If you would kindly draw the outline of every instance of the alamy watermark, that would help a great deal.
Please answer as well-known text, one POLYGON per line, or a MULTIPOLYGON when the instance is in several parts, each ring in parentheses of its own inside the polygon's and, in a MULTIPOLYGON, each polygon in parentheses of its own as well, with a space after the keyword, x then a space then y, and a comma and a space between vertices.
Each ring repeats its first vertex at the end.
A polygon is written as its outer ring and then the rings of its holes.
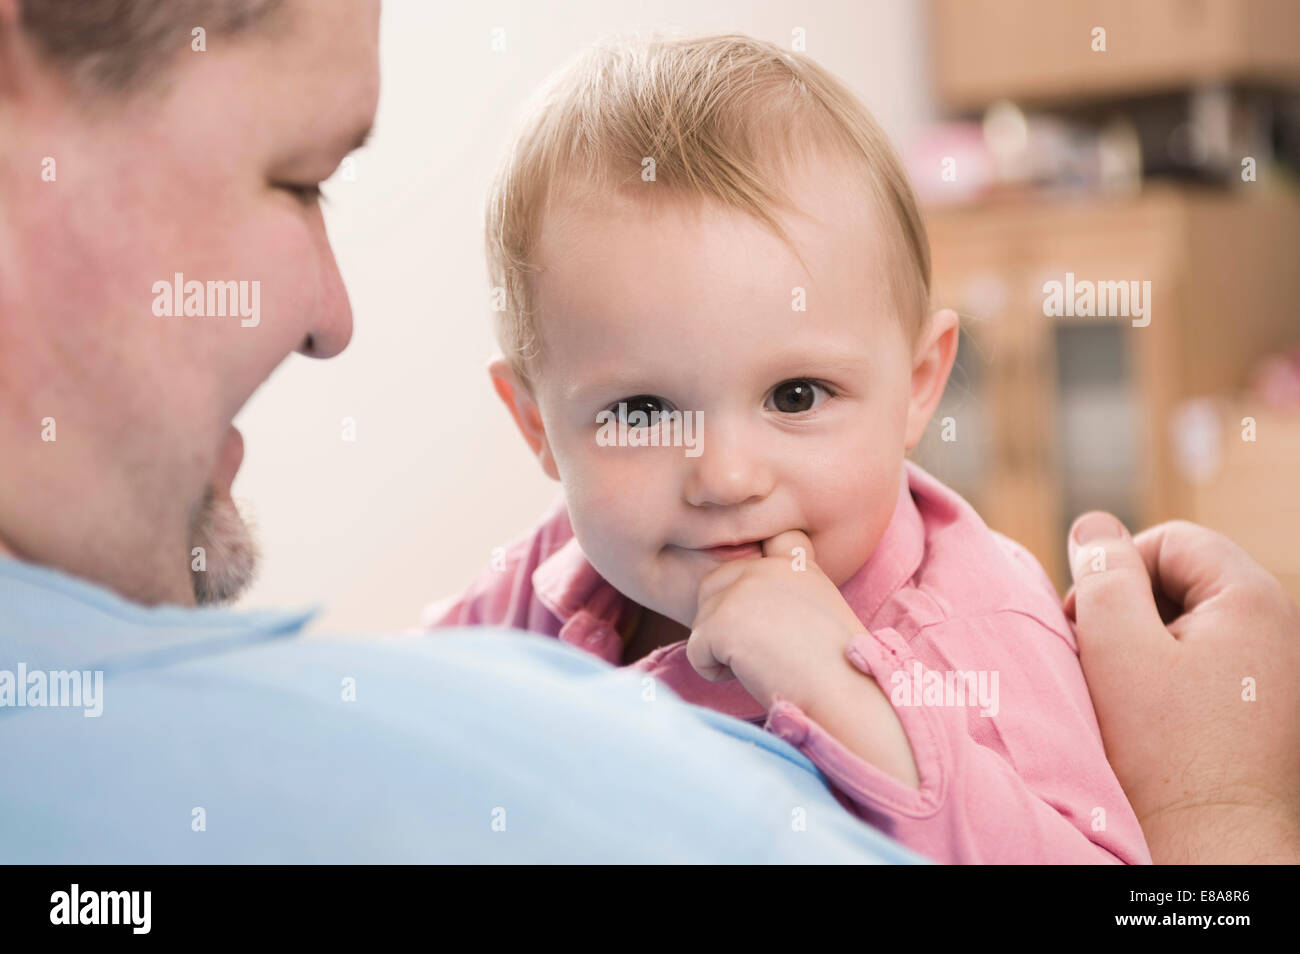
POLYGON ((260 324, 260 281, 209 281, 185 280, 183 273, 175 273, 172 281, 161 280, 154 283, 152 289, 155 296, 152 307, 155 317, 241 317, 241 327, 255 327, 260 324))
POLYGON ((1044 295, 1043 314, 1047 317, 1131 317, 1133 327, 1146 327, 1151 323, 1152 298, 1151 281, 1106 281, 1076 280, 1074 272, 1067 272, 1064 281, 1049 280, 1041 287, 1044 295))
POLYGON ((910 673, 901 669, 894 672, 890 678, 891 688, 890 699, 893 706, 980 707, 980 716, 989 718, 996 717, 999 711, 999 671, 977 670, 964 671, 958 670, 924 670, 920 661, 914 661, 910 673))
POLYGON ((119 925, 130 926, 134 934, 148 934, 151 929, 151 890, 105 891, 82 890, 80 884, 72 883, 69 891, 56 891, 51 896, 50 923, 54 925, 119 925))
POLYGON ((703 411, 656 411, 654 422, 644 410, 628 412, 626 402, 619 402, 617 411, 606 409, 597 413, 596 421, 600 426, 596 438, 598 446, 670 446, 685 447, 686 457, 697 457, 702 453, 703 437, 703 411))
POLYGON ((19 662, 16 671, 0 669, 0 708, 84 708, 83 717, 92 718, 99 717, 103 710, 103 670, 29 670, 24 662, 19 662))

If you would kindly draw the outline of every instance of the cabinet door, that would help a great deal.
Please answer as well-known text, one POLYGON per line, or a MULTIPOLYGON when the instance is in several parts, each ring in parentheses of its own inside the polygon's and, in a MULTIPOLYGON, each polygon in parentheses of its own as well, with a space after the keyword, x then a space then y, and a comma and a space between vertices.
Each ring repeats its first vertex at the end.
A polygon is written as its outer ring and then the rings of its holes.
MULTIPOLYGON (((1179 287, 1174 261, 1179 257, 1177 202, 1164 195, 1137 202, 1051 202, 937 213, 929 224, 935 263, 935 302, 969 312, 968 329, 978 348, 979 388, 974 400, 979 431, 966 434, 980 449, 977 472, 959 487, 991 526, 1026 545, 1061 588, 1068 585, 1065 538, 1070 521, 1080 512, 1095 507, 1109 509, 1129 523, 1147 523, 1169 497, 1168 462, 1161 430, 1173 376, 1166 365, 1178 356, 1167 340, 1177 334, 1179 287), (1128 300, 1129 316, 1055 317, 1046 313, 1044 285, 1050 281, 1068 284, 1125 282, 1143 298, 1128 300), (1139 305, 1160 309, 1149 325, 1135 313, 1139 305)), ((923 463, 954 456, 930 442, 923 463)))
POLYGON ((956 368, 925 438, 914 454, 917 461, 968 499, 990 527, 1020 542, 1038 558, 1059 586, 1065 568, 1062 553, 1057 552, 1059 513, 1051 398, 1054 388, 1049 336, 1041 317, 1041 302, 1030 294, 1014 232, 1001 217, 959 217, 938 223, 931 232, 935 264, 933 290, 934 306, 954 308, 962 318, 963 334, 956 368))

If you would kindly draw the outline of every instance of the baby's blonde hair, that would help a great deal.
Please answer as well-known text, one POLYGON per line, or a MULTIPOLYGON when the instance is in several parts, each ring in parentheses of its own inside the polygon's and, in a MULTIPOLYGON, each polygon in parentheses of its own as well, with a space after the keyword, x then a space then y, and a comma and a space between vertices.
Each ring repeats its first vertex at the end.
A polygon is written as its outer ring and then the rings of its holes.
POLYGON ((537 355, 536 302, 529 276, 536 271, 535 252, 546 211, 558 197, 651 189, 678 196, 711 200, 755 216, 794 248, 775 214, 789 203, 780 187, 786 172, 816 145, 828 146, 859 168, 865 188, 894 239, 886 242, 886 278, 905 330, 913 341, 929 312, 930 252, 916 199, 899 158, 866 108, 840 81, 808 57, 743 35, 730 34, 681 39, 615 37, 598 43, 549 80, 534 98, 492 185, 486 208, 486 247, 490 282, 504 299, 496 309, 497 341, 520 382, 531 389, 530 360, 537 355), (644 160, 653 158, 653 184, 643 180, 644 160))

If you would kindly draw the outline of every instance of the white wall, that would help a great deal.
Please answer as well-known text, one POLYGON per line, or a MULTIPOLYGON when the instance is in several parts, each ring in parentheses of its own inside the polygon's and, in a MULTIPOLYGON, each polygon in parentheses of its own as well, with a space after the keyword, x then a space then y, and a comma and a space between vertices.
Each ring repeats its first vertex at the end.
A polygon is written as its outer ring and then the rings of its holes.
POLYGON ((640 29, 742 32, 788 46, 795 26, 806 30, 807 53, 848 82, 900 146, 932 113, 920 0, 830 0, 826 2, 571 0, 565 2, 445 3, 428 0, 385 0, 382 37, 383 89, 373 143, 356 156, 356 182, 329 182, 326 219, 354 307, 355 333, 348 351, 327 363, 293 356, 254 397, 236 422, 245 434, 247 456, 234 492, 256 524, 264 551, 263 573, 242 607, 326 605, 315 630, 391 630, 411 626, 424 602, 462 588, 485 567, 492 548, 532 523, 559 490, 537 466, 489 385, 484 366, 493 349, 482 248, 482 206, 487 184, 525 97, 551 72, 591 41, 605 34, 640 29), (507 52, 490 50, 492 28, 505 27, 507 52), (356 418, 356 442, 341 440, 342 418, 356 418))

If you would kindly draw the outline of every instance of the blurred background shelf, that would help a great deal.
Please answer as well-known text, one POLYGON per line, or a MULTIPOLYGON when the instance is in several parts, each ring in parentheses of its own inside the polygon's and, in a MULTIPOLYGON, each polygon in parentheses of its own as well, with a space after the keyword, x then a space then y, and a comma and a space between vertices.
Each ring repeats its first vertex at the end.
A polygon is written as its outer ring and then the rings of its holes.
POLYGON ((1190 517, 1198 522, 1231 534, 1236 542, 1277 576, 1292 594, 1300 600, 1300 503, 1296 503, 1300 482, 1296 467, 1300 457, 1300 411, 1264 411, 1250 402, 1233 401, 1220 404, 1214 423, 1218 437, 1208 471, 1190 490, 1190 517), (1242 440, 1243 420, 1253 419, 1256 440, 1242 440))
POLYGON ((1170 423, 1175 407, 1189 398, 1237 389, 1255 363, 1295 338, 1300 297, 1300 198, 1284 194, 1268 201, 1155 185, 1134 199, 1016 202, 931 212, 928 223, 934 263, 934 303, 960 312, 965 325, 959 369, 916 459, 968 496, 990 525, 1027 545, 1061 586, 1066 582, 1064 535, 1073 516, 1085 509, 1105 507, 1135 526, 1192 515, 1189 483, 1176 465, 1170 423), (1046 317, 1043 283, 1063 279, 1069 270, 1081 280, 1151 281, 1150 312, 1143 319, 1046 317), (956 441, 942 441, 942 418, 956 422, 956 441), (971 453, 956 450, 969 437, 981 445, 971 453))
POLYGON ((1062 590, 1068 585, 1064 537, 1074 516, 1090 508, 1109 509, 1134 529, 1172 518, 1198 519, 1235 538, 1300 596, 1300 413, 1249 387, 1261 363, 1300 344, 1300 4, 1258 0, 1173 0, 1028 3, 1017 0, 932 0, 931 50, 939 99, 953 113, 908 158, 924 202, 933 256, 933 304, 960 312, 964 333, 951 385, 915 458, 970 499, 990 525, 1028 546, 1062 590), (1045 313, 1045 281, 1065 282, 1067 271, 1083 282, 1150 282, 1149 314, 1136 325, 1131 317, 1056 318, 1045 313), (1214 398, 1216 440, 1176 426, 1188 408, 1214 398), (1187 440, 1216 445, 1215 466, 1189 467, 1187 440), (1267 421, 1254 442, 1241 440, 1241 417, 1267 421), (1089 38, 1097 25, 1106 28, 1106 53, 1092 51, 1089 38))
POLYGON ((1293 86, 1300 80, 1300 4, 1290 0, 937 0, 931 4, 935 86, 940 102, 953 113, 981 107, 1002 97, 1026 104, 1051 104, 1087 98, 1109 98, 1221 82, 1293 86), (1105 28, 1105 54, 1092 51, 1093 29, 1105 28))

